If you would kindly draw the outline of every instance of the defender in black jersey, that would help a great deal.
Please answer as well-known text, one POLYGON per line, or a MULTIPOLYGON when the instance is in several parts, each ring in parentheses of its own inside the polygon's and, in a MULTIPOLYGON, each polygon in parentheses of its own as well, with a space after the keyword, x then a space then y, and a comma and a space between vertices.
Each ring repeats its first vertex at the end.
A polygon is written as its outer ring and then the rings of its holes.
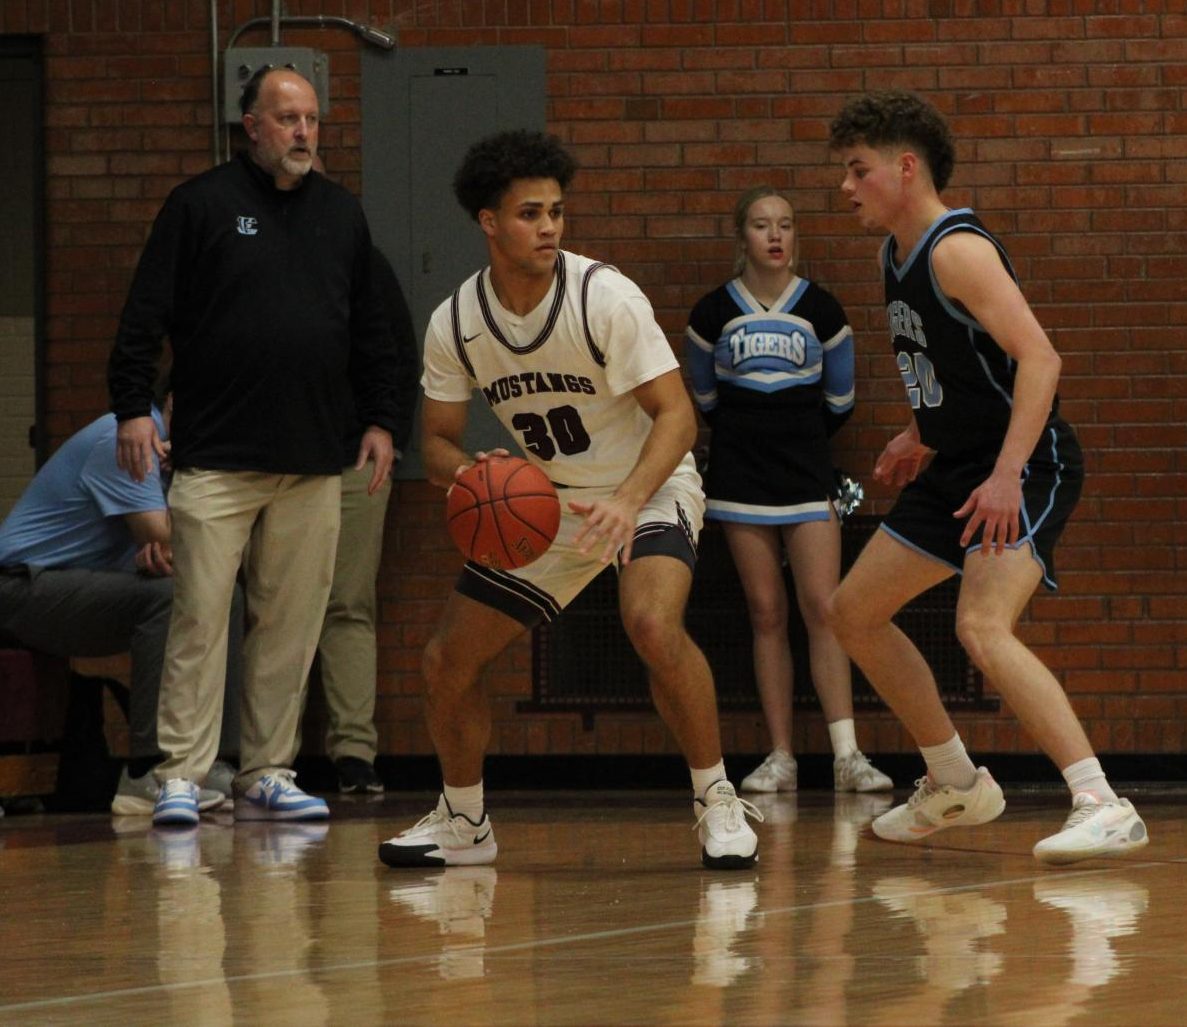
POLYGON ((939 698, 934 678, 916 647, 890 620, 909 600, 955 573, 962 574, 956 632, 974 663, 1001 692, 1027 731, 1060 768, 1072 794, 1073 809, 1062 830, 1034 846, 1036 859, 1053 864, 1124 852, 1147 844, 1146 828, 1130 802, 1115 795, 1059 682, 1013 633, 1017 621, 1040 581, 1054 589, 1053 547, 1080 494, 1083 466, 1073 430, 1058 417, 1059 357, 1028 306, 1002 246, 969 210, 949 210, 940 198, 955 163, 948 127, 934 108, 910 93, 869 94, 848 104, 831 125, 831 144, 846 168, 841 190, 864 226, 888 230, 881 254, 891 338, 913 416, 908 427, 889 443, 875 465, 875 479, 904 487, 896 504, 832 598, 830 619, 842 644, 919 744, 928 769, 912 799, 873 821, 877 836, 910 843, 947 827, 984 823, 998 816, 1006 803, 987 769, 974 767, 939 698))

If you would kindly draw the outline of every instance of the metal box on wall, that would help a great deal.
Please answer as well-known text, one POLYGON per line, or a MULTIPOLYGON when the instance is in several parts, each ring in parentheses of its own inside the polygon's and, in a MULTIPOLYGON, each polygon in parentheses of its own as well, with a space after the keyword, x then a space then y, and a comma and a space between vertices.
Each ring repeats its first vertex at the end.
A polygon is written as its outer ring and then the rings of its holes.
POLYGON ((224 118, 229 123, 239 123, 242 119, 238 103, 244 87, 254 73, 262 66, 290 67, 308 79, 314 87, 319 103, 320 114, 323 118, 329 113, 329 59, 325 53, 309 48, 287 47, 228 48, 223 58, 224 118))

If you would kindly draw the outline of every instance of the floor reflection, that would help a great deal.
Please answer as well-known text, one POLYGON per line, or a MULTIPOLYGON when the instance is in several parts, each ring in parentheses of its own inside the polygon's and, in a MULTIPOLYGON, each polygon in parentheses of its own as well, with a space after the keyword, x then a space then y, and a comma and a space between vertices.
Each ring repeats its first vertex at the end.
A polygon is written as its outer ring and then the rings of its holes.
POLYGON ((1005 933, 1007 910, 1004 904, 977 891, 943 891, 920 877, 882 877, 872 887, 873 896, 896 916, 911 921, 922 937, 923 952, 914 958, 914 971, 927 991, 934 992, 941 1003, 954 994, 974 986, 987 984, 1003 970, 1003 955, 985 945, 985 940, 1005 933))
POLYGON ((1035 866, 1025 836, 1050 818, 1053 799, 1020 800, 996 823, 942 845, 896 846, 871 838, 867 824, 894 802, 889 796, 809 793, 756 797, 763 814, 761 862, 747 872, 706 872, 689 842, 688 804, 663 793, 501 801, 507 841, 496 866, 393 871, 376 861, 376 845, 424 799, 352 807, 329 824, 235 823, 231 817, 204 818, 196 829, 154 829, 145 818, 0 820, 1 948, 7 956, 0 992, 0 1023, 133 1023, 438 1024, 442 1023, 728 1025, 767 1024, 987 1024, 1074 1027, 1089 1023, 1181 1024, 1187 963, 1179 904, 1187 833, 1180 803, 1142 803, 1158 827, 1143 857, 1055 871, 1035 866))
POLYGON ((692 943, 694 962, 690 983, 720 988, 728 987, 758 962, 755 958, 737 953, 733 946, 738 936, 748 928, 748 922, 759 904, 756 884, 752 880, 731 884, 714 881, 702 890, 692 943))
MULTIPOLYGON (((183 1022, 201 1025, 217 1025, 232 1022, 232 1000, 225 973, 227 939, 221 883, 208 862, 203 861, 201 829, 194 827, 150 830, 145 837, 147 852, 155 860, 156 950, 157 978, 163 987, 168 1022, 183 1022)), ((224 832, 220 842, 230 843, 229 833, 224 832)))
POLYGON ((442 940, 440 953, 434 961, 438 975, 445 980, 480 977, 485 973, 484 953, 487 922, 492 917, 498 873, 493 866, 460 866, 446 868, 389 888, 387 898, 420 919, 434 924, 442 940))
POLYGON ((1132 880, 1107 875, 1069 878, 1054 877, 1034 883, 1034 897, 1044 904, 1062 911, 1068 916, 1072 932, 1070 951, 1072 967, 1068 982, 1089 988, 1104 986, 1126 969, 1113 944, 1113 939, 1137 933, 1139 918, 1146 911, 1149 899, 1148 889, 1132 880))

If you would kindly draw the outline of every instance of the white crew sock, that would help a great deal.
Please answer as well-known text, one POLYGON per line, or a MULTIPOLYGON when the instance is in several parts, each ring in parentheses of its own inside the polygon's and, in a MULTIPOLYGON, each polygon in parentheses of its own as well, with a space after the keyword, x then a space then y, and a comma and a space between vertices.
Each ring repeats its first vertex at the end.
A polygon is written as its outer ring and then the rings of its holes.
POLYGON ((941 786, 950 786, 963 790, 970 788, 976 782, 976 768, 968 756, 959 734, 955 734, 948 742, 933 747, 921 747, 920 751, 927 765, 929 775, 935 784, 941 786))
POLYGON ((828 730, 835 759, 842 759, 858 751, 855 733, 855 726, 853 718, 847 718, 828 723, 828 730))
POLYGON ((475 786, 457 787, 443 784, 443 793, 450 808, 454 814, 462 814, 477 825, 482 819, 484 812, 484 795, 483 782, 479 781, 475 786))
POLYGON ((1061 772, 1074 798, 1077 794, 1088 792, 1101 802, 1116 802, 1118 797, 1109 784, 1097 757, 1090 757, 1076 762, 1064 768, 1061 772))
POLYGON ((690 768, 694 798, 703 799, 708 789, 716 782, 727 779, 724 761, 722 760, 715 765, 704 769, 690 768))

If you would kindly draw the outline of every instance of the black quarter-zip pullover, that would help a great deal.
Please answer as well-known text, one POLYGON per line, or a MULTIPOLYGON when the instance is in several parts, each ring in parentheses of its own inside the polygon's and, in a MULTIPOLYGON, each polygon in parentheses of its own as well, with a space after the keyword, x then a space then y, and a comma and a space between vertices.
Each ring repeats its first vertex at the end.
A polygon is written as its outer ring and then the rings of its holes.
POLYGON ((123 313, 108 369, 112 406, 118 420, 147 415, 163 337, 170 337, 174 399, 172 459, 175 467, 295 474, 337 474, 342 470, 342 443, 356 421, 393 430, 396 424, 396 357, 390 329, 372 277, 370 235, 360 204, 347 190, 312 170, 295 189, 285 191, 245 153, 174 188, 159 214, 143 251, 123 313))

